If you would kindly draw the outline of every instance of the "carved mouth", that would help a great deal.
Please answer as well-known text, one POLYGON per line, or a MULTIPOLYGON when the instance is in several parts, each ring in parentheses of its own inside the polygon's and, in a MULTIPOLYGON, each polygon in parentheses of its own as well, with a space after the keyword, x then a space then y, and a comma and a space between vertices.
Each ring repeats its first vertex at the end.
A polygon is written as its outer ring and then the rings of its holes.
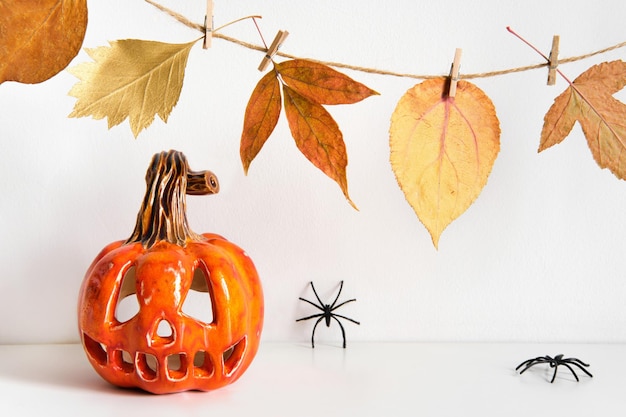
MULTIPOLYGON (((83 344, 87 353, 92 361, 103 367, 109 367, 126 374, 136 373, 141 379, 148 382, 158 380, 161 365, 157 355, 145 352, 136 352, 132 353, 122 349, 110 348, 83 333, 83 344)), ((211 378, 214 374, 216 368, 209 352, 203 351, 198 351, 193 354, 193 358, 189 361, 190 355, 186 352, 171 354, 165 357, 164 364, 164 373, 166 378, 173 381, 186 379, 191 375, 196 378, 211 378)), ((224 351, 221 356, 222 368, 225 376, 229 376, 239 368, 246 350, 246 336, 224 351)))

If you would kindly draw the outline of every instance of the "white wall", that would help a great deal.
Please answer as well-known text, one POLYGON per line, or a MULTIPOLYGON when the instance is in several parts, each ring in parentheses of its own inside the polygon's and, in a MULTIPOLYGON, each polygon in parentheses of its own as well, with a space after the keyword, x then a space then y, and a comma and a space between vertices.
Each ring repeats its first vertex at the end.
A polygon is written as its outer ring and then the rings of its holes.
MULTIPOLYGON (((135 140, 127 123, 107 131, 106 121, 67 118, 76 100, 66 94, 77 80, 66 71, 40 85, 0 84, 0 318, 0 343, 78 342, 75 320, 77 292, 88 264, 106 243, 129 236, 145 189, 144 174, 152 154, 171 147, 185 152, 193 169, 210 169, 218 174, 223 189, 218 196, 189 197, 189 221, 196 232, 219 232, 246 249, 253 258, 263 279, 266 302, 265 340, 307 341, 312 325, 293 322, 311 311, 298 297, 313 297, 306 284, 313 279, 323 297, 330 299, 340 280, 345 280, 344 297, 359 298, 341 312, 362 322, 361 326, 346 324, 349 340, 626 342, 626 219, 626 184, 595 165, 579 127, 559 146, 537 155, 542 119, 555 97, 567 87, 563 80, 548 88, 545 69, 473 81, 493 100, 502 126, 501 150, 486 187, 474 205, 442 234, 438 252, 400 191, 389 165, 388 132, 390 116, 402 94, 419 80, 342 71, 381 93, 360 103, 329 109, 342 128, 349 155, 348 178, 351 196, 361 211, 352 210, 336 185, 308 163, 295 147, 284 117, 245 177, 239 159, 239 141, 246 102, 261 74, 256 70, 263 54, 216 39, 210 51, 195 45, 190 55, 182 95, 167 124, 158 120, 135 140)), ((260 24, 268 43, 279 28, 291 32, 282 50, 301 56, 397 71, 433 74, 447 74, 456 47, 463 48, 462 73, 484 72, 543 62, 539 56, 505 30, 508 24, 548 53, 553 34, 561 34, 561 58, 577 55, 625 41, 623 20, 626 10, 624 1, 424 1, 368 2, 360 1, 216 1, 216 26, 249 14, 262 14, 260 24)), ((133 37, 181 43, 200 36, 140 0, 91 1, 85 48, 106 45, 106 41, 133 37)), ((572 78, 596 63, 625 57, 625 49, 559 67, 572 78)), ((202 23, 204 1, 163 1, 193 20, 202 23)), ((224 33, 256 44, 260 41, 251 21, 227 28, 224 33)), ((338 340, 339 329, 318 329, 319 340, 338 340)), ((90 59, 82 51, 70 66, 90 59)))

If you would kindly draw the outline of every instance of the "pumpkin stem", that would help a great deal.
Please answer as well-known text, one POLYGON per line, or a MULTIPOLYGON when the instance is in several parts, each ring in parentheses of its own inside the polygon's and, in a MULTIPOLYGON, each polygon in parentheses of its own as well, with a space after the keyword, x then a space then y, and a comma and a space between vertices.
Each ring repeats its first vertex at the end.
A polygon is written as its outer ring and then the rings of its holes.
POLYGON ((211 171, 189 171, 187 160, 182 152, 172 150, 154 155, 146 174, 147 190, 138 214, 134 231, 126 243, 141 242, 144 247, 149 248, 161 241, 166 241, 184 247, 189 240, 202 240, 201 235, 196 234, 189 228, 186 213, 186 194, 197 195, 213 194, 219 192, 219 184, 216 176, 211 171))

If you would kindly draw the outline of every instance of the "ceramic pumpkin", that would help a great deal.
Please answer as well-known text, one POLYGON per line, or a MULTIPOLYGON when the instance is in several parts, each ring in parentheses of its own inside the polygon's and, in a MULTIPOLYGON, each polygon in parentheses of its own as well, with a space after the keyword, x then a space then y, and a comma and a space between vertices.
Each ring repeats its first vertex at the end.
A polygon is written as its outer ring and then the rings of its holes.
POLYGON ((185 156, 175 150, 154 155, 146 176, 147 188, 134 231, 129 239, 112 243, 105 247, 92 263, 85 275, 80 291, 78 309, 78 323, 83 347, 92 366, 107 381, 120 387, 137 387, 156 394, 193 390, 210 390, 222 387, 237 380, 250 364, 258 349, 263 321, 264 306, 261 284, 252 260, 238 246, 215 234, 195 234, 187 224, 185 194, 214 194, 220 189, 216 178, 210 171, 194 172, 189 170, 185 156), (206 321, 185 312, 182 307, 191 292, 206 295, 209 313, 206 321), (132 317, 119 317, 118 307, 128 297, 136 297, 137 311, 132 317))

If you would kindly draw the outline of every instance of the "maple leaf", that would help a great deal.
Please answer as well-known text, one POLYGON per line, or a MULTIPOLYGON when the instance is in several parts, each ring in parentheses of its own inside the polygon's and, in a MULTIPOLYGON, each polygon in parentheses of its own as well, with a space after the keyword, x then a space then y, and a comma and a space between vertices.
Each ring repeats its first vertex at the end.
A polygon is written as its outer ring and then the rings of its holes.
POLYGON ((0 1, 0 82, 11 81, 33 84, 45 81, 64 69, 77 54, 83 42, 87 24, 87 7, 86 0, 41 0, 36 2, 28 1, 0 1))
POLYGON ((621 90, 626 84, 626 63, 619 60, 599 64, 590 68, 573 81, 567 89, 557 97, 544 118, 544 123, 541 134, 539 152, 563 141, 570 133, 577 120, 580 124, 596 163, 602 168, 608 168, 617 178, 626 179, 626 105, 613 97, 615 93, 621 90))
POLYGON ((343 136, 336 122, 322 105, 327 104, 352 104, 378 93, 345 75, 327 66, 302 59, 295 59, 273 65, 274 69, 265 75, 257 84, 247 104, 240 146, 240 153, 245 172, 275 128, 281 110, 280 87, 282 83, 283 102, 290 130, 298 148, 310 162, 338 184, 349 203, 356 208, 349 196, 346 176, 347 154, 343 136))
POLYGON ((434 246, 438 247, 439 238, 444 229, 473 203, 485 185, 499 151, 500 128, 493 104, 481 90, 470 82, 458 81, 455 98, 447 97, 447 81, 444 77, 425 81, 408 90, 398 103, 392 115, 390 130, 391 165, 401 189, 420 220, 430 233, 434 246))
POLYGON ((92 116, 96 119, 108 118, 108 128, 116 126, 128 118, 133 133, 136 138, 140 132, 151 124, 157 114, 165 122, 179 98, 182 87, 187 60, 191 48, 197 41, 181 44, 173 44, 141 40, 130 39, 110 42, 110 47, 102 47, 86 50, 94 62, 83 63, 69 70, 82 81, 73 86, 69 94, 78 98, 70 117, 81 117, 92 116))

